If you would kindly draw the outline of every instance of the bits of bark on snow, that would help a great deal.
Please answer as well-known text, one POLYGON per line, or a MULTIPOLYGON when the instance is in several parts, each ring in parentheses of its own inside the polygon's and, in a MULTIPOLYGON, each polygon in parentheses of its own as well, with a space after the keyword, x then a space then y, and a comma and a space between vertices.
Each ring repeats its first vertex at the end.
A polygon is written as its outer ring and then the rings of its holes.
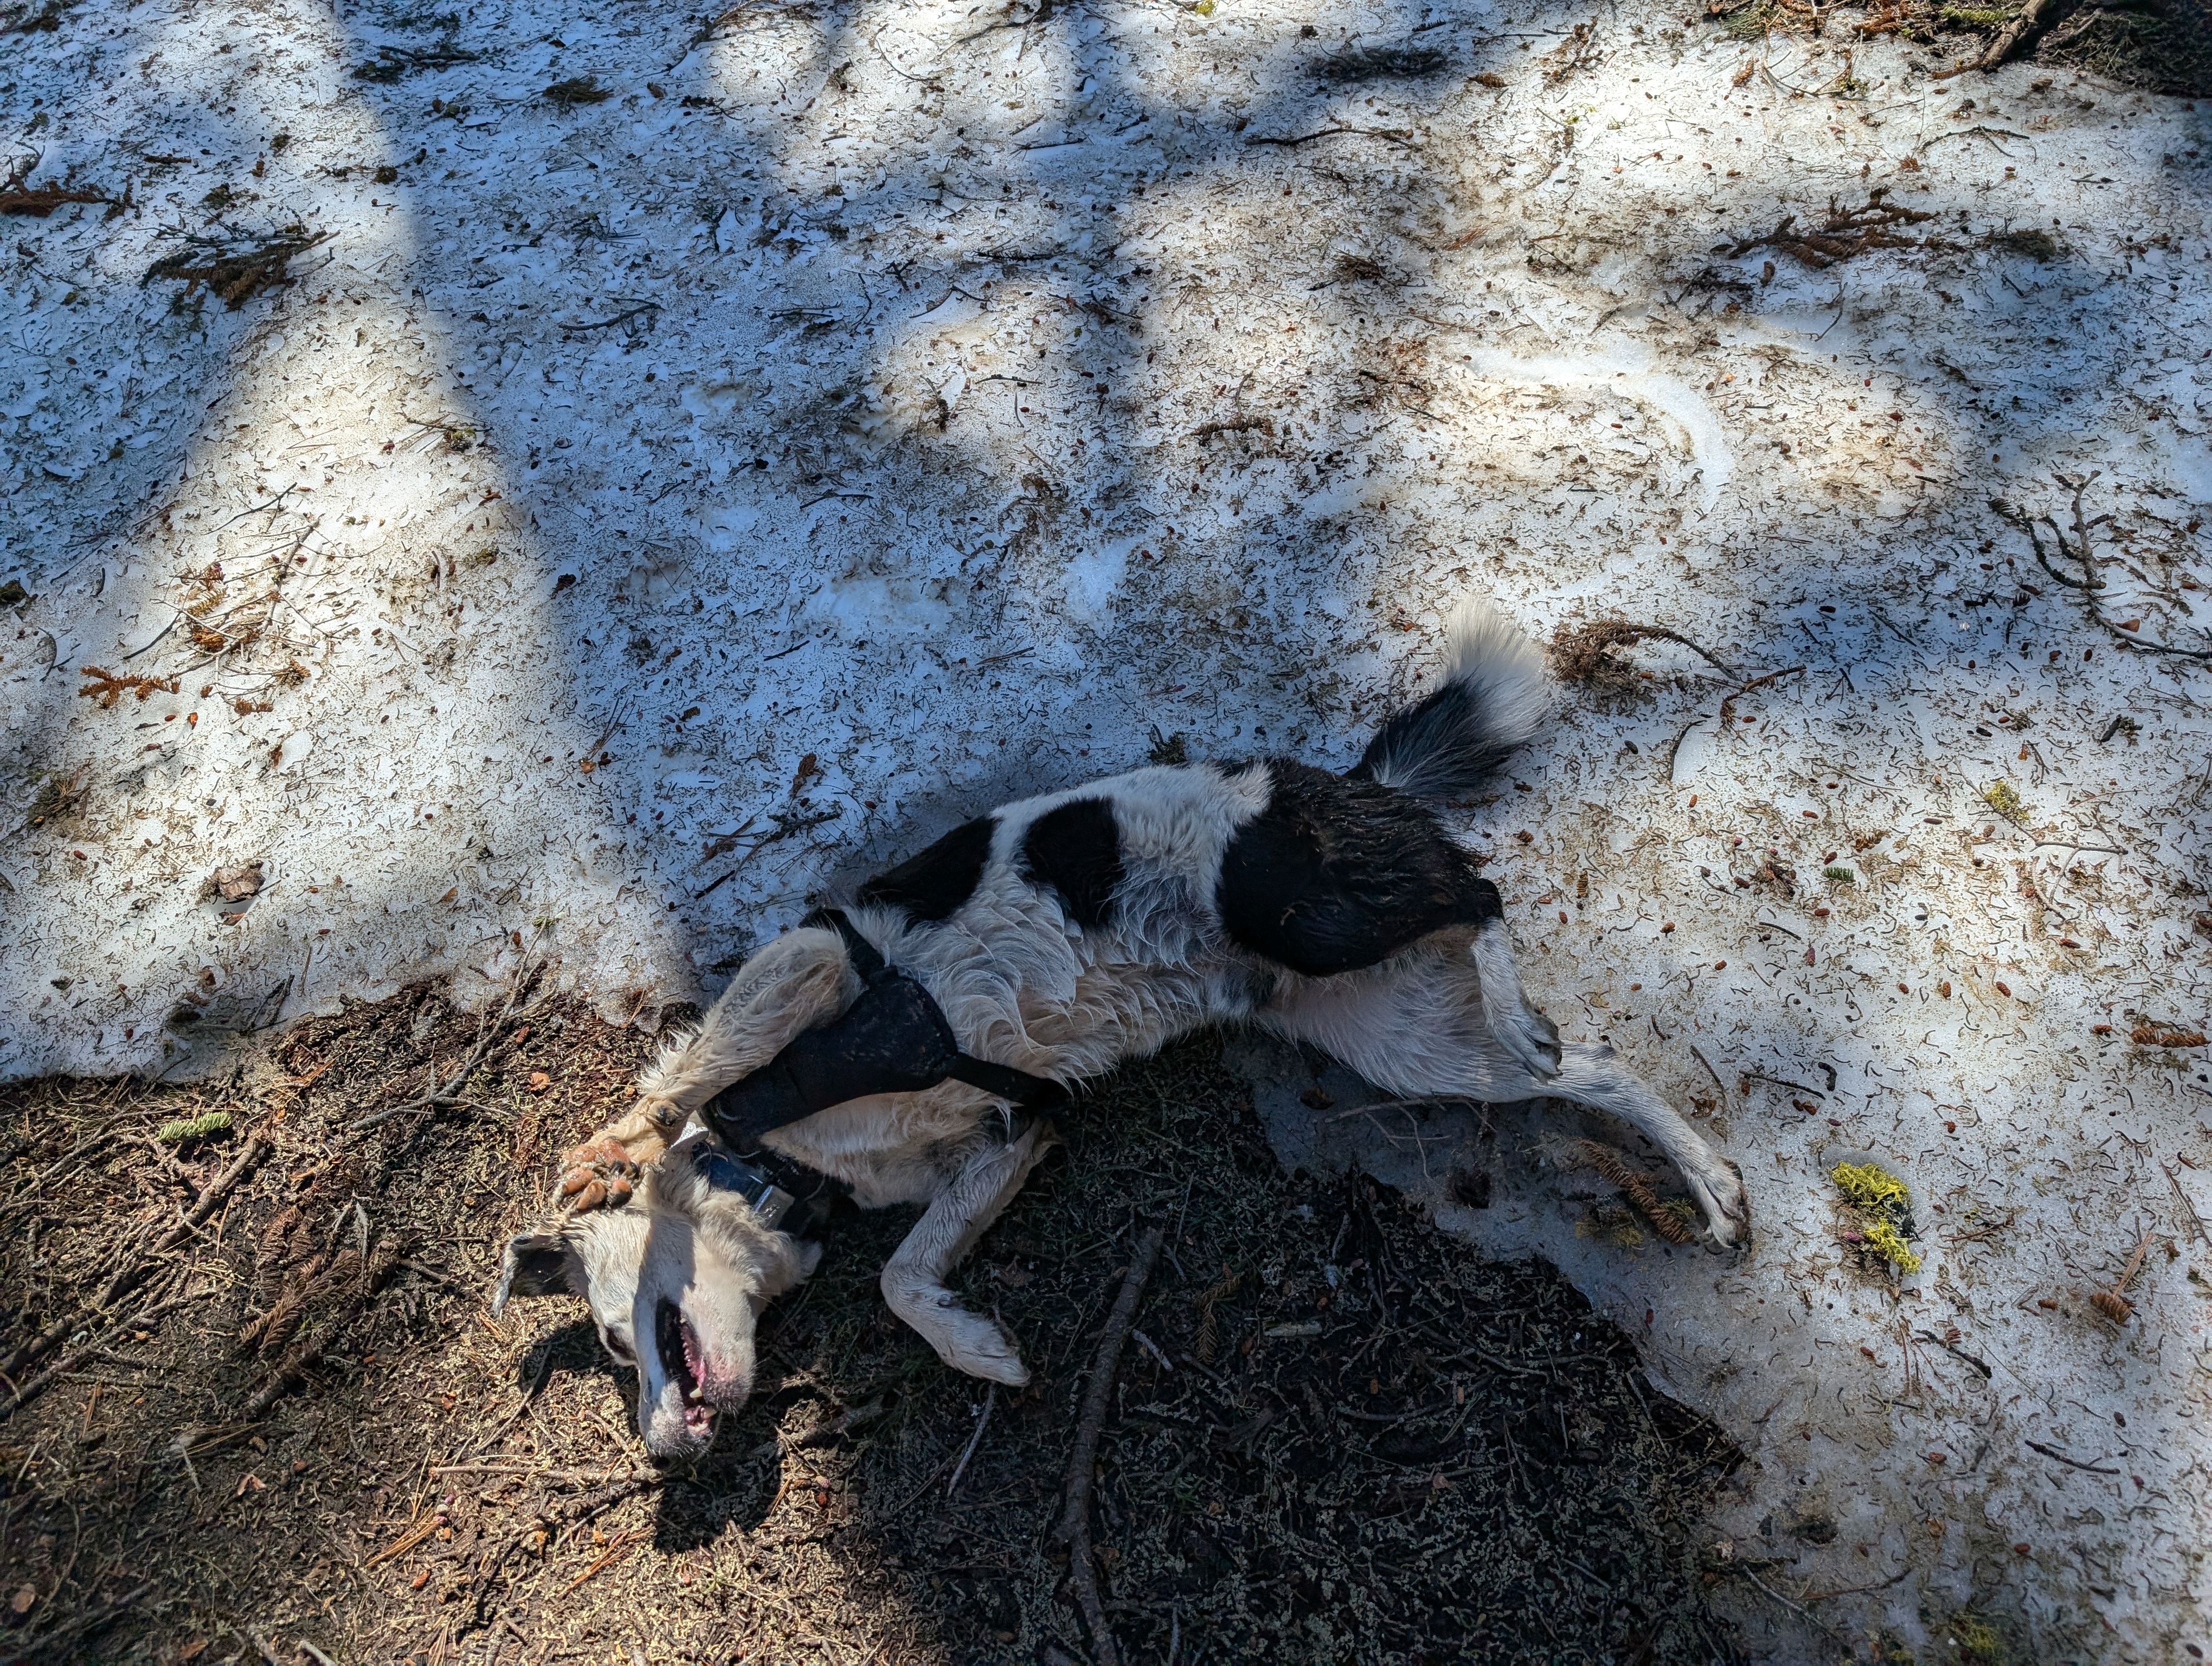
POLYGON ((262 239, 241 240, 221 236, 192 236, 185 248, 162 258, 150 266, 141 283, 149 283, 157 278, 184 282, 185 287, 178 298, 180 305, 204 285, 234 311, 265 289, 288 285, 295 281, 289 271, 289 261, 329 240, 331 232, 311 233, 296 222, 262 239))
POLYGON ((222 902, 236 902, 256 896, 264 885, 264 862, 258 859, 246 862, 221 867, 215 871, 208 885, 211 894, 222 902))
POLYGON ((89 680, 77 690, 79 696, 95 699, 103 710, 112 708, 125 693, 133 693, 142 703, 156 692, 179 693, 180 681, 140 675, 112 673, 95 666, 81 666, 81 675, 89 680))

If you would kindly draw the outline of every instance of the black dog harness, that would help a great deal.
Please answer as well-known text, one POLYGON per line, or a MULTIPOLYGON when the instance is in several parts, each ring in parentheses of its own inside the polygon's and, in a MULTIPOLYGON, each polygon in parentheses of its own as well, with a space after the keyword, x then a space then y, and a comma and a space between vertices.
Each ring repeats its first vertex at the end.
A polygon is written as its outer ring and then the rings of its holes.
MULTIPOLYGON (((1069 1102, 1068 1090, 1057 1082, 965 1054, 939 1007, 919 980, 889 964, 838 909, 820 909, 802 923, 837 931, 865 987, 854 1003, 836 1020, 801 1032, 766 1065, 722 1090, 701 1110, 701 1117, 731 1152, 748 1154, 737 1161, 758 1166, 758 1137, 832 1106, 876 1094, 923 1091, 949 1079, 960 1080, 1030 1114, 1054 1110, 1069 1102)), ((761 1179, 776 1190, 773 1177, 763 1170, 761 1179)))

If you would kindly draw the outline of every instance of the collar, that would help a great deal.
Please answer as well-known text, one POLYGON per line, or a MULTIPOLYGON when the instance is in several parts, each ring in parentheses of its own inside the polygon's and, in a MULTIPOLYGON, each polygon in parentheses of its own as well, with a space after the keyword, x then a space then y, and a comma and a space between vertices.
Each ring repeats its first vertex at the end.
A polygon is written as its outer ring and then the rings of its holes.
POLYGON ((716 1145, 698 1153, 693 1159, 696 1169, 710 1189, 736 1193, 750 1205, 764 1226, 779 1229, 799 1201, 795 1195, 777 1183, 776 1178, 763 1167, 716 1145))
POLYGON ((833 1221, 838 1205, 851 1195, 848 1185, 780 1153, 761 1149, 740 1155, 704 1130, 691 1133, 679 1145, 697 1145, 687 1156, 694 1169, 711 1190, 735 1194, 750 1207, 763 1226, 803 1237, 821 1237, 833 1221))

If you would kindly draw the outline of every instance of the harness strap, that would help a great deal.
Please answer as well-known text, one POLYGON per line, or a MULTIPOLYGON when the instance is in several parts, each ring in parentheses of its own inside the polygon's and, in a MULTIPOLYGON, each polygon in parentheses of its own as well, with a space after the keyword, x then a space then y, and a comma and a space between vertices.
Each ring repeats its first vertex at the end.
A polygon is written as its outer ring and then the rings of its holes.
MULTIPOLYGON (((1049 1111, 1065 1107, 1071 1097, 1066 1088, 1056 1081, 958 1051, 946 1069, 944 1075, 978 1088, 1029 1112, 1049 1111)), ((887 977, 907 977, 889 966, 878 950, 859 933, 842 909, 824 908, 810 913, 802 924, 834 928, 842 939, 856 971, 871 988, 887 977)))
POLYGON ((701 1110, 701 1116, 733 1152, 753 1152, 761 1135, 839 1104, 875 1094, 923 1091, 950 1079, 960 1080, 1030 1112, 1052 1110, 1069 1103, 1067 1090, 1058 1082, 966 1055, 934 1000, 917 978, 890 964, 839 910, 825 909, 809 915, 805 924, 836 929, 864 985, 860 996, 837 1019, 801 1032, 766 1065, 722 1090, 701 1110))

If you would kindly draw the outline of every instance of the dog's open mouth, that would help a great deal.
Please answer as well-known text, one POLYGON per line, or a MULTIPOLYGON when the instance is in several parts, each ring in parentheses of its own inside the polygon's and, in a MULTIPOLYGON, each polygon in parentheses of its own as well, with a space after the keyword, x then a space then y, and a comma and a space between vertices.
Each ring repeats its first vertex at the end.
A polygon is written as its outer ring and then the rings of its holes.
POLYGON ((702 1431, 711 1427, 714 1409, 705 1402, 701 1371, 702 1354, 696 1332, 684 1319, 676 1303, 663 1297, 657 1305, 655 1331, 659 1361, 666 1376, 680 1389, 684 1422, 688 1430, 702 1431))

